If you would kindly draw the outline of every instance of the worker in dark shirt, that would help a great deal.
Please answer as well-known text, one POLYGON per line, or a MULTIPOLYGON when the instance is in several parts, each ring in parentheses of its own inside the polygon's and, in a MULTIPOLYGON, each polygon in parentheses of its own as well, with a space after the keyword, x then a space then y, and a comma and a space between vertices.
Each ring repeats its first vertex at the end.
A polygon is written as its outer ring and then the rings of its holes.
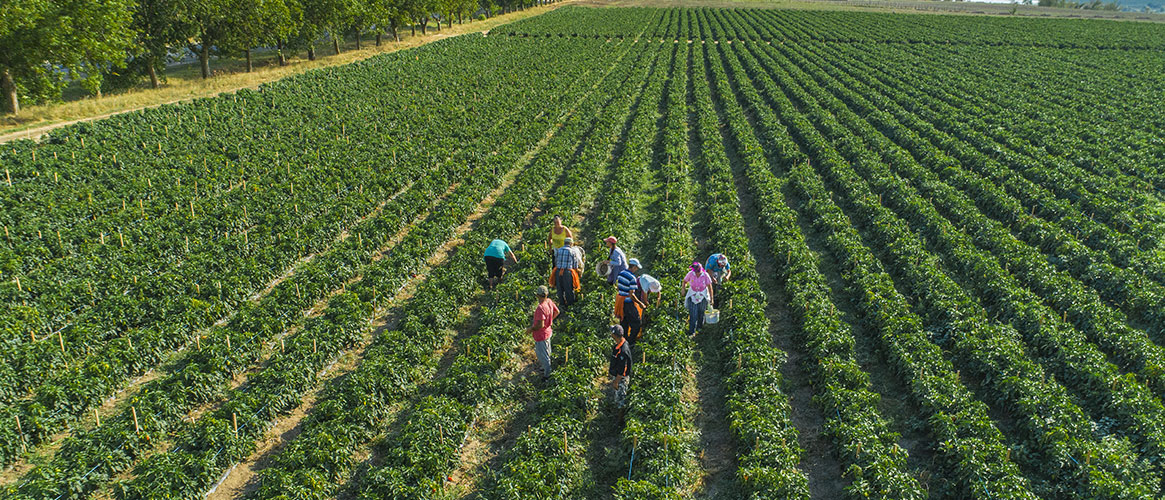
POLYGON ((626 401, 630 378, 632 371, 632 361, 630 345, 624 335, 623 328, 619 325, 610 326, 610 335, 614 343, 608 372, 612 379, 612 386, 614 403, 621 413, 626 406, 626 401))

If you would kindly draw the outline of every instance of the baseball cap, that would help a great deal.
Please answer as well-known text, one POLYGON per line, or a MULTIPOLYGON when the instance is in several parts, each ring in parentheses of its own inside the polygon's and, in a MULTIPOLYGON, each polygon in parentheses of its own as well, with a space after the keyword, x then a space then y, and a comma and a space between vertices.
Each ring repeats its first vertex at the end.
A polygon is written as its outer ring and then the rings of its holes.
POLYGON ((541 297, 547 297, 549 292, 548 288, 545 285, 541 285, 536 288, 534 292, 536 296, 541 297))
POLYGON ((642 266, 639 260, 635 258, 633 258, 628 261, 628 267, 632 266, 640 268, 642 268, 642 266))

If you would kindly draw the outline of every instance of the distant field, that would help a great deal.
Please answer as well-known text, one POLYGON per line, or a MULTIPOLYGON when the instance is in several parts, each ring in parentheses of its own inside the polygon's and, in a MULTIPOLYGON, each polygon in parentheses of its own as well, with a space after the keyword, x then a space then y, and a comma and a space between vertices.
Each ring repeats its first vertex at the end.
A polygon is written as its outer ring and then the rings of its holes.
POLYGON ((569 6, 489 30, 311 71, 224 95, 130 112, 52 130, 41 141, 17 140, 0 147, 0 466, 0 497, 17 500, 102 499, 718 499, 1158 499, 1165 472, 1165 24, 823 10, 569 6), (579 280, 579 298, 553 323, 550 376, 544 379, 529 331, 536 287, 549 283, 551 264, 545 243, 553 217, 561 216, 589 258, 579 280), (616 305, 630 328, 637 313, 595 269, 609 236, 663 286, 661 296, 645 296, 643 336, 631 347, 631 378, 619 408, 608 372, 616 305), (690 324, 683 277, 716 252, 730 258, 732 278, 715 289, 716 324, 690 324), (498 288, 487 289, 482 251, 495 239, 506 240, 515 253, 498 288))

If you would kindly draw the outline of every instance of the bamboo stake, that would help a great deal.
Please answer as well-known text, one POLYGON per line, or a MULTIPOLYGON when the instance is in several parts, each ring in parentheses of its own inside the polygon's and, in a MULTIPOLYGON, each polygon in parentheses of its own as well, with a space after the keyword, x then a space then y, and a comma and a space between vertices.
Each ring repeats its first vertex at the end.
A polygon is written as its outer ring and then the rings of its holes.
POLYGON ((62 247, 63 250, 63 246, 62 239, 60 233, 60 232, 59 228, 56 232, 58 242, 58 246, 62 247))
POLYGON ((131 410, 134 424, 135 428, 135 433, 140 433, 140 427, 137 414, 136 411, 136 407, 132 406, 131 405, 131 410))
POLYGON ((18 289, 18 293, 19 291, 23 291, 19 277, 15 277, 15 283, 18 289))
POLYGON ((123 247, 124 247, 124 239, 123 235, 120 230, 118 232, 119 236, 120 246, 123 247))
POLYGON ((285 342, 284 338, 281 337, 280 340, 280 348, 281 352, 285 352, 285 342))
POLYGON ((192 198, 189 202, 190 210, 192 219, 193 218, 195 218, 195 215, 193 202, 192 198))
POLYGON ((95 419, 96 427, 100 427, 101 425, 100 416, 98 411, 95 407, 93 411, 95 419))
POLYGON ((60 347, 62 353, 64 353, 65 352, 65 348, 63 342, 63 336, 61 332, 61 330, 57 330, 57 334, 60 347))
POLYGON ((317 340, 313 338, 313 354, 318 352, 317 341, 317 340))
POLYGON ((202 336, 198 335, 196 337, 196 347, 200 352, 201 348, 201 343, 200 341, 201 337, 202 336))
POLYGON ((18 432, 21 441, 22 453, 26 453, 26 447, 19 415, 15 415, 16 424, 18 432))
POLYGON ((236 439, 238 436, 238 429, 237 418, 237 414, 233 412, 232 415, 232 419, 233 429, 236 439))

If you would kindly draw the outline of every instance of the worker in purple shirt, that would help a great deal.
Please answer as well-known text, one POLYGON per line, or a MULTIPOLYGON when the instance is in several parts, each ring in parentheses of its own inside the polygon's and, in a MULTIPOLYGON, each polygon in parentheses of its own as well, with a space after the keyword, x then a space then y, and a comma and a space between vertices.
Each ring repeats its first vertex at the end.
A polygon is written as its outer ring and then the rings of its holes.
POLYGON ((610 251, 608 259, 609 263, 609 273, 607 276, 608 284, 614 285, 620 273, 628 268, 628 263, 626 255, 622 249, 617 246, 617 238, 612 235, 604 240, 607 244, 610 251))

